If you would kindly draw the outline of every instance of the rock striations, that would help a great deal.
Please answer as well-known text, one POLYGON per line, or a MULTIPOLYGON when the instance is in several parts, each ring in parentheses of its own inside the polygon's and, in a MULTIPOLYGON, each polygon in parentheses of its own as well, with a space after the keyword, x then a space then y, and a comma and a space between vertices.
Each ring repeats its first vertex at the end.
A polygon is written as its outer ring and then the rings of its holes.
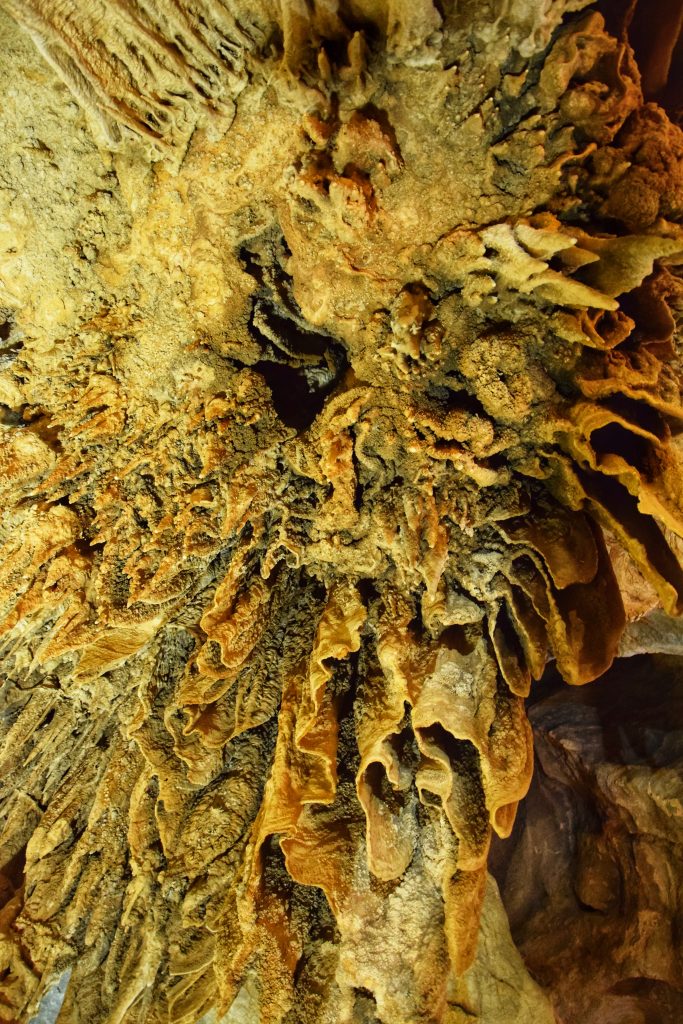
MULTIPOLYGON (((630 608, 678 613, 683 605, 676 536, 683 533, 680 354, 676 331, 683 312, 683 133, 649 94, 669 95, 651 54, 674 52, 659 39, 642 46, 650 77, 641 79, 625 21, 582 0, 256 0, 2 0, 0 69, 7 89, 0 117, 0 491, 1 834, 0 1021, 26 1022, 55 978, 72 969, 59 1024, 194 1024, 207 1012, 244 1004, 259 1024, 456 1024, 481 1012, 482 952, 474 966, 491 836, 507 837, 532 776, 532 734, 523 702, 551 656, 566 683, 595 681, 613 662, 630 608)), ((540 992, 526 979, 533 1020, 553 1020, 540 992)))

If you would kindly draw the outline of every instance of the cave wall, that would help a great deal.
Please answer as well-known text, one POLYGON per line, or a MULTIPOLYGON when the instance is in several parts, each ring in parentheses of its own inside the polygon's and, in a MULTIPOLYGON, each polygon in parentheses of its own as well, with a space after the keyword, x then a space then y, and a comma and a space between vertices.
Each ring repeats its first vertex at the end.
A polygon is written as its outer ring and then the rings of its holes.
POLYGON ((267 1024, 561 1021, 672 1021, 680 1006, 676 669, 668 662, 613 662, 617 654, 676 649, 683 592, 679 341, 683 139, 676 91, 680 20, 676 5, 663 6, 661 34, 644 30, 642 7, 584 3, 273 3, 2 0, 0 219, 0 633, 2 673, 0 1020, 28 1022, 68 972, 59 1023, 198 1022, 206 1013, 267 1024), (649 673, 672 710, 669 736, 646 701, 649 673), (629 675, 622 721, 611 673, 629 675), (565 689, 543 697, 549 661, 565 689), (596 949, 611 953, 585 983, 596 949))

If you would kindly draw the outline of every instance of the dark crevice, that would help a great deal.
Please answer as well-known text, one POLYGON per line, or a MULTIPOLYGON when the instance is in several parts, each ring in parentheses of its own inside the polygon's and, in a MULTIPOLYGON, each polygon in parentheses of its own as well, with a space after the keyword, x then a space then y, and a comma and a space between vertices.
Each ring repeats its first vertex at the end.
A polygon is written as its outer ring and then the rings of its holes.
POLYGON ((439 641, 446 649, 456 651, 464 656, 469 654, 474 650, 475 645, 468 633, 466 627, 459 625, 452 625, 445 628, 439 636, 439 641))
POLYGON ((291 279, 284 269, 290 254, 285 239, 270 232, 241 247, 238 256, 246 271, 256 283, 249 323, 250 333, 262 349, 262 357, 252 368, 261 374, 270 390, 276 411, 283 423, 299 431, 306 429, 323 408, 325 401, 349 367, 344 345, 327 334, 316 330, 307 322, 294 297, 291 279))
POLYGON ((474 778, 479 778, 480 773, 479 758, 479 753, 472 741, 455 737, 438 722, 434 722, 431 726, 420 730, 422 736, 437 745, 448 757, 453 771, 470 775, 474 778))
POLYGON ((263 376, 271 392, 274 407, 283 423, 300 431, 306 429, 321 411, 326 399, 333 389, 336 380, 319 390, 312 389, 303 372, 283 363, 264 360, 255 364, 253 368, 263 376))
POLYGON ((604 399, 601 404, 626 420, 646 430, 661 440, 666 440, 666 429, 663 418, 658 411, 644 402, 638 401, 622 394, 617 394, 604 399))
POLYGON ((0 425, 15 427, 25 426, 25 422, 21 413, 21 412, 12 409, 8 406, 0 403, 0 425))
POLYGON ((15 360, 23 347, 22 340, 13 334, 14 324, 11 315, 8 314, 7 310, 0 310, 0 369, 10 366, 15 360))
POLYGON ((246 272, 256 281, 259 286, 262 286, 264 282, 264 273, 263 268, 257 257, 256 253, 251 251, 247 246, 242 246, 238 251, 237 255, 239 260, 243 265, 246 272))
POLYGON ((20 889, 23 883, 24 879, 26 860, 26 848, 22 847, 19 851, 12 856, 0 869, 0 903, 4 904, 13 893, 20 889), (9 890, 9 892, 2 893, 2 889, 9 890))
POLYGON ((448 394, 446 403, 448 410, 455 409, 460 410, 474 416, 478 416, 488 420, 489 416, 481 402, 475 395, 457 386, 454 380, 454 386, 448 383, 448 394))
POLYGON ((651 479, 657 471, 657 459, 652 443, 641 435, 631 432, 618 423, 611 423, 594 431, 591 435, 591 444, 598 457, 600 464, 607 456, 616 455, 622 458, 630 465, 635 467, 641 476, 647 479, 651 479))

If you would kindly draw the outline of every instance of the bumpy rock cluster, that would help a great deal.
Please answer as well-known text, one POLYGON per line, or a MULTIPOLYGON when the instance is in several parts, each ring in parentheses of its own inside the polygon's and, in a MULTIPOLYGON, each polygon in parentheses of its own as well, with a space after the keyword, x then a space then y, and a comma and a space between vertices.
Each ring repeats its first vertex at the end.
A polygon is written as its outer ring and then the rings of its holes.
POLYGON ((683 577, 670 537, 683 529, 679 433, 683 419, 676 328, 683 310, 683 135, 658 104, 645 102, 632 48, 585 0, 323 2, 0 0, 25 29, 2 56, 12 89, 2 118, 7 155, 0 176, 7 228, 0 260, 2 290, 0 648, 3 669, 1 1021, 23 1021, 59 972, 73 969, 60 1022, 190 1022, 248 992, 256 1019, 265 1022, 458 1022, 468 1006, 460 979, 474 958, 491 835, 507 836, 531 778, 532 744, 523 699, 551 656, 567 683, 590 682, 611 666, 626 621, 613 552, 647 583, 666 612, 681 609, 683 577), (63 78, 63 86, 29 49, 28 36, 63 78))

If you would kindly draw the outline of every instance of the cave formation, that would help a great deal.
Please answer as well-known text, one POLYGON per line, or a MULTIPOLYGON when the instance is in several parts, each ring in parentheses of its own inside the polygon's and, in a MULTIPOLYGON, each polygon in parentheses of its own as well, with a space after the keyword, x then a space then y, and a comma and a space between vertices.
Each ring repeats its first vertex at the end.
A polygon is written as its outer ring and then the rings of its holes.
POLYGON ((0 709, 0 1022, 86 1024, 280 1024, 671 1024, 683 1018, 683 671, 683 611, 680 326, 683 309, 682 7, 674 0, 253 0, 0 0, 0 491, 0 709))

